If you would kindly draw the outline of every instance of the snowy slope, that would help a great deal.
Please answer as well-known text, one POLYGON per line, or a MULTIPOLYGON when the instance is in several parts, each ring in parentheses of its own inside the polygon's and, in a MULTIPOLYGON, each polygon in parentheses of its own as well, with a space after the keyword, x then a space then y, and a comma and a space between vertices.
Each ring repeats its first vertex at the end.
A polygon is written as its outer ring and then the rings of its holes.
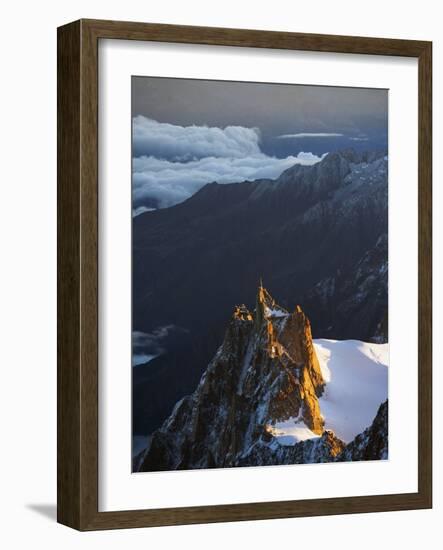
POLYGON ((318 438, 321 436, 316 434, 307 427, 300 416, 298 417, 292 417, 285 421, 275 423, 274 425, 267 426, 267 430, 281 446, 291 446, 308 439, 318 438))
POLYGON ((349 442, 371 424, 381 403, 388 398, 388 368, 389 344, 379 344, 363 342, 355 340, 345 340, 341 341, 322 339, 316 339, 314 344, 326 384, 324 393, 320 399, 320 408, 325 421, 325 428, 334 431, 335 435, 344 441, 349 442))

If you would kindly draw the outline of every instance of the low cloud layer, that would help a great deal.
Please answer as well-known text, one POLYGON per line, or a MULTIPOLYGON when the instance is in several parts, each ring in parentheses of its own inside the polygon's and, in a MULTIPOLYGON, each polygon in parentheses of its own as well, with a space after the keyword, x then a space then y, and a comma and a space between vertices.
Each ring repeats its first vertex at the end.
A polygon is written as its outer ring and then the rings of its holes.
POLYGON ((133 331, 132 336, 132 345, 134 351, 148 351, 153 354, 157 355, 163 352, 163 349, 161 343, 175 327, 173 324, 159 327, 150 333, 146 333, 139 331, 133 331))
POLYGON ((294 139, 315 138, 323 138, 342 137, 345 135, 341 133, 295 133, 293 134, 285 134, 277 136, 276 139, 294 139))
POLYGON ((136 216, 145 212, 156 210, 155 208, 149 207, 143 205, 133 209, 133 216, 136 216))
POLYGON ((185 127, 162 123, 138 115, 133 122, 133 196, 134 216, 147 211, 154 200, 160 208, 165 208, 186 200, 206 184, 211 182, 230 183, 264 178, 275 179, 286 169, 296 164, 312 165, 321 160, 321 156, 303 152, 283 158, 272 157, 263 153, 259 148, 260 135, 257 129, 232 126, 224 128, 211 128, 204 126, 193 126, 185 127))
POLYGON ((150 361, 156 357, 165 353, 164 343, 167 337, 172 333, 182 332, 185 330, 172 324, 159 327, 150 333, 146 333, 139 331, 133 331, 132 336, 132 348, 133 352, 132 361, 133 367, 150 361))
MULTIPOLYGON (((133 159, 133 195, 134 205, 143 205, 144 199, 157 198, 160 207, 165 208, 186 200, 206 184, 215 181, 219 183, 233 183, 245 180, 252 180, 264 178, 272 179, 276 178, 286 169, 296 164, 310 165, 318 162, 322 158, 310 153, 299 153, 299 155, 280 159, 262 154, 240 158, 223 158, 209 157, 187 162, 173 162, 152 157, 142 157, 133 159)), ((134 213, 141 213, 143 208, 139 206, 134 213)))

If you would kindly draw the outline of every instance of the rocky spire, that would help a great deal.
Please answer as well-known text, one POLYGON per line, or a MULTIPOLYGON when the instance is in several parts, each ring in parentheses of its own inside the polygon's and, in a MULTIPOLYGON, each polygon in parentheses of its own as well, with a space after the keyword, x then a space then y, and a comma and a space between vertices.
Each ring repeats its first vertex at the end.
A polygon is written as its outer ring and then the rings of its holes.
POLYGON ((244 305, 236 306, 226 331, 224 341, 203 375, 194 394, 181 400, 161 428, 152 435, 149 446, 139 464, 141 471, 236 466, 242 464, 242 457, 254 446, 270 446, 271 455, 274 444, 281 445, 273 440, 273 425, 291 419, 295 422, 301 422, 316 435, 323 435, 324 423, 320 411, 318 397, 323 389, 323 380, 313 345, 309 321, 299 306, 291 315, 277 304, 260 281, 257 294, 255 311, 253 316, 244 305))
POLYGON ((258 332, 262 326, 264 320, 274 316, 288 315, 288 311, 278 305, 270 294, 263 285, 261 277, 259 284, 256 297, 255 316, 254 314, 255 323, 255 327, 258 332))
POLYGON ((256 297, 255 318, 255 326, 256 330, 259 330, 261 326, 265 316, 265 296, 264 289, 261 277, 260 280, 256 297))

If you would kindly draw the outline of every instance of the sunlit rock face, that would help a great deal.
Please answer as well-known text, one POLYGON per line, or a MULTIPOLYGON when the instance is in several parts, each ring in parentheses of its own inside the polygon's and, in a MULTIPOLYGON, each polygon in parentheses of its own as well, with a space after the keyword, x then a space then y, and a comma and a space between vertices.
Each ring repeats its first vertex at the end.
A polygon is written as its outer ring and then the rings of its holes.
MULTIPOLYGON (((252 314, 244 305, 236 307, 227 328, 224 341, 202 377, 195 393, 181 400, 160 429, 153 434, 148 448, 138 463, 141 471, 152 470, 227 467, 245 464, 252 459, 254 446, 265 446, 273 456, 273 427, 289 419, 297 419, 314 437, 322 435, 324 422, 320 412, 318 397, 322 393, 324 383, 313 345, 309 321, 299 306, 291 314, 276 303, 261 284, 258 290, 255 310, 252 314)), ((322 448, 330 442, 327 437, 322 443, 322 448)))

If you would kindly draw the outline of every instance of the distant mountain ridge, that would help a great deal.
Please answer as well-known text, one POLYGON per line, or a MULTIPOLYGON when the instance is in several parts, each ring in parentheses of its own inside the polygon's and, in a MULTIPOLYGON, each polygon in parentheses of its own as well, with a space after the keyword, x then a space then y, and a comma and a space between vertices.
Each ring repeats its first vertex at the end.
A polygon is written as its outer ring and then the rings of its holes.
POLYGON ((315 337, 386 341, 387 296, 388 162, 385 152, 356 153, 352 150, 329 154, 320 162, 312 166, 295 165, 283 172, 277 180, 259 180, 228 184, 208 184, 188 200, 170 208, 141 214, 133 219, 133 330, 151 332, 161 326, 173 325, 186 330, 180 337, 167 342, 167 353, 134 370, 134 433, 147 434, 160 425, 176 401, 192 391, 223 338, 225 323, 233 303, 245 302, 249 308, 255 303, 254 290, 258 276, 262 275, 272 292, 281 297, 282 306, 286 308, 295 300, 309 315, 315 337))

